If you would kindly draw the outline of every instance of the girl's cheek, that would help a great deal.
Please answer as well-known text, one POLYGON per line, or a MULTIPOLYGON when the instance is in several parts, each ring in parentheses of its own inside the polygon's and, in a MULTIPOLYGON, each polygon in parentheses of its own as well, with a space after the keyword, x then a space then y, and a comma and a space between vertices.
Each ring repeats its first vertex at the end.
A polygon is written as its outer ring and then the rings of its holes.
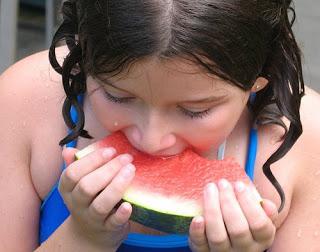
POLYGON ((209 115, 207 119, 193 120, 189 120, 189 123, 185 122, 184 127, 185 131, 184 135, 188 135, 190 143, 192 143, 199 151, 204 152, 209 150, 213 148, 217 149, 222 142, 229 136, 237 121, 234 119, 234 115, 230 115, 230 112, 226 109, 222 109, 214 112, 210 117, 209 115))
POLYGON ((112 104, 112 102, 106 100, 106 98, 101 94, 97 92, 90 97, 90 101, 92 108, 95 117, 104 128, 108 131, 112 132, 128 127, 132 123, 131 119, 134 113, 131 109, 126 107, 119 104, 112 104))
POLYGON ((127 110, 119 108, 114 108, 110 107, 105 109, 107 110, 103 112, 102 112, 98 119, 103 127, 107 129, 108 131, 112 132, 116 131, 121 130, 128 127, 133 123, 131 119, 131 118, 133 114, 131 111, 131 113, 127 110))

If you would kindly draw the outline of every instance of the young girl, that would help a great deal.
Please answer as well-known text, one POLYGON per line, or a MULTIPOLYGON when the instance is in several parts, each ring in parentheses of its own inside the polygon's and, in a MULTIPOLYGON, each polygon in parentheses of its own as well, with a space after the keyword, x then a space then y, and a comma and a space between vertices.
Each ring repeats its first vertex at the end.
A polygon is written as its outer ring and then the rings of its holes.
POLYGON ((291 28, 295 17, 290 0, 234 1, 201 0, 197 1, 169 0, 122 1, 100 0, 91 1, 73 0, 64 2, 62 10, 64 19, 55 36, 50 50, 33 55, 17 63, 6 71, 0 78, 0 158, 1 162, 0 177, 0 224, 0 251, 160 251, 243 251, 247 252, 270 251, 320 251, 320 204, 319 197, 320 137, 319 94, 304 86, 301 65, 301 55, 291 28), (211 182, 204 190, 204 215, 193 218, 188 235, 168 235, 129 221, 132 207, 129 203, 118 204, 134 176, 135 169, 130 154, 119 155, 111 148, 98 150, 79 160, 74 160, 75 152, 115 131, 122 131, 134 147, 150 155, 163 156, 176 155, 189 147, 205 158, 216 159, 231 155, 247 170, 263 200, 262 206, 254 195, 258 194, 240 182, 231 183, 223 179, 216 184, 211 182), (65 41, 67 46, 58 47, 59 41, 65 41))

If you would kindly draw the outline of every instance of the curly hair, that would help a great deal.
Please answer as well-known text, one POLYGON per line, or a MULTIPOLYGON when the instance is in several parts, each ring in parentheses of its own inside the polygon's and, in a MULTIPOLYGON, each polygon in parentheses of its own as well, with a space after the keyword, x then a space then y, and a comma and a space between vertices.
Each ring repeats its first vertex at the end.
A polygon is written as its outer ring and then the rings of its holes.
POLYGON ((161 1, 153 0, 133 1, 117 0, 66 0, 62 6, 63 21, 56 32, 49 50, 49 59, 52 66, 61 76, 66 96, 62 111, 66 125, 73 131, 60 141, 61 146, 80 136, 90 138, 88 132, 84 130, 85 117, 77 97, 86 92, 86 75, 90 75, 100 79, 103 74, 114 76, 130 68, 133 63, 147 56, 156 56, 163 60, 177 57, 186 59, 201 66, 204 71, 218 76, 244 90, 250 90, 258 76, 266 77, 270 85, 257 93, 254 104, 248 104, 257 125, 277 124, 285 129, 282 143, 263 165, 263 172, 279 193, 281 201, 279 212, 283 209, 285 202, 284 191, 270 169, 270 165, 283 157, 291 148, 302 133, 302 125, 300 119, 300 107, 301 99, 304 94, 304 83, 301 62, 301 53, 292 30, 292 26, 295 20, 295 13, 291 0, 231 0, 227 1, 213 0, 201 0, 197 1, 175 0, 161 1), (64 41, 70 49, 61 67, 56 59, 55 50, 60 41, 64 41), (73 122, 70 113, 71 105, 75 108, 78 114, 78 122, 73 122), (288 129, 283 122, 283 116, 291 123, 288 129))

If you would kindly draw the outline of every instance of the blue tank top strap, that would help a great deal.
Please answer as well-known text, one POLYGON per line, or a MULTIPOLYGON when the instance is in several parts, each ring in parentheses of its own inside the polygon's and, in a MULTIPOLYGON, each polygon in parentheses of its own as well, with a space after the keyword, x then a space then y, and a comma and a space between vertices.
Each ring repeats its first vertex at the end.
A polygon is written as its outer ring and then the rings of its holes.
MULTIPOLYGON (((157 236, 145 234, 129 233, 127 238, 116 252, 192 252, 188 246, 188 235, 169 235, 157 236)), ((47 198, 43 203, 41 207, 40 224, 40 230, 39 239, 40 243, 44 242, 64 221, 70 214, 67 208, 63 202, 63 200, 57 188, 57 183, 47 198)), ((256 151, 257 147, 257 131, 253 128, 250 133, 249 147, 248 151, 246 167, 246 171, 249 177, 253 180, 253 175, 256 151)), ((72 108, 70 112, 73 120, 77 120, 77 116, 75 110, 72 108)), ((67 146, 76 147, 76 141, 74 141, 67 146)))
MULTIPOLYGON (((257 153, 258 141, 258 132, 256 123, 254 121, 254 123, 250 131, 249 138, 249 144, 247 154, 246 164, 245 169, 246 173, 250 178, 253 182, 254 176, 254 172, 256 157, 257 153)), ((249 102, 251 105, 254 104, 256 96, 256 93, 254 92, 250 93, 249 102)))
POLYGON ((254 176, 254 172, 256 157, 257 152, 258 140, 257 128, 254 126, 250 131, 248 151, 247 152, 247 157, 245 169, 246 173, 250 178, 253 182, 254 176))

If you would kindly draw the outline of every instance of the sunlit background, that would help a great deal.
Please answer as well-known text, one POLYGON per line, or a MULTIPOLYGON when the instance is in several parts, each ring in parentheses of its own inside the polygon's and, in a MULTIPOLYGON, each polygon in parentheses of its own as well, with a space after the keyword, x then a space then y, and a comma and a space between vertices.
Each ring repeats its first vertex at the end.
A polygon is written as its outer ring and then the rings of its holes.
MULTIPOLYGON (((50 41, 60 19, 58 10, 62 0, 23 0, 19 1, 15 0, 0 0, 0 73, 4 71, 7 67, 16 61, 33 53, 48 48, 50 41)), ((303 63, 305 80, 306 84, 320 92, 320 0, 295 0, 295 6, 297 17, 294 27, 299 44, 304 54, 303 63)))

